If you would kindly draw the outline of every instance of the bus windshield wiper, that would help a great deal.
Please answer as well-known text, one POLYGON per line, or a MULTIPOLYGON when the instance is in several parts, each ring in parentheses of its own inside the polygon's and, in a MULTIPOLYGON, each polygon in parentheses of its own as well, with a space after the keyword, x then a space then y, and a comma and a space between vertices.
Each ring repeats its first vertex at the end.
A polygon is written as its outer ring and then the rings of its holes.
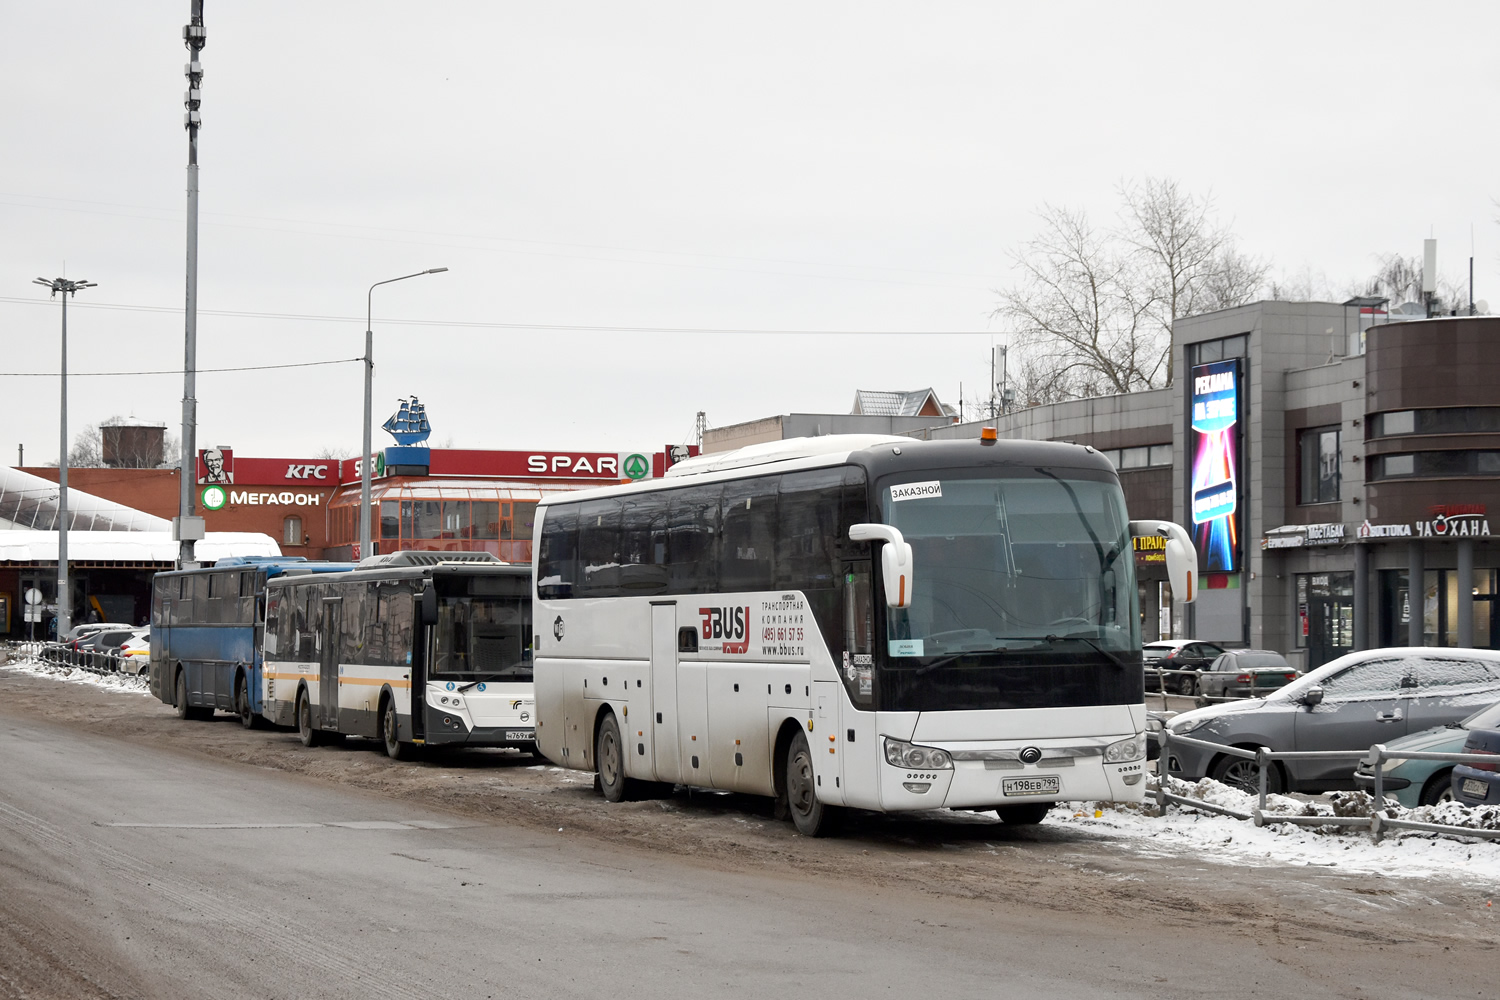
POLYGON ((1089 637, 1078 635, 1065 635, 1049 634, 1042 639, 1050 644, 1054 644, 1065 641, 1077 641, 1085 643, 1105 657, 1122 670, 1130 668, 1132 664, 1118 655, 1118 654, 1089 637))

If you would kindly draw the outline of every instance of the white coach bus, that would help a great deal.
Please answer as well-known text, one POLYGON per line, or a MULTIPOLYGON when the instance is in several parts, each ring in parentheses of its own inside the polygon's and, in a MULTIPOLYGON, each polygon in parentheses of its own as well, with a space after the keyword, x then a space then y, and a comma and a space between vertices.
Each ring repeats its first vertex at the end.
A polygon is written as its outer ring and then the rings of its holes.
POLYGON ((842 806, 870 810, 995 809, 1007 823, 1036 823, 1058 799, 1138 801, 1143 797, 1146 721, 1132 534, 1163 534, 1175 594, 1191 599, 1196 556, 1187 534, 1175 523, 1129 521, 1118 477, 1107 459, 1087 446, 1013 441, 930 442, 881 436, 849 435, 783 441, 687 460, 660 479, 543 499, 537 513, 535 574, 537 739, 543 755, 565 766, 596 771, 605 797, 614 802, 651 783, 676 783, 772 796, 805 835, 829 833, 842 806))
POLYGON ((296 727, 308 747, 350 734, 380 740, 391 758, 407 759, 424 745, 511 747, 535 752, 530 566, 503 563, 489 553, 405 551, 368 558, 348 573, 276 577, 267 583, 261 713, 274 724, 296 727))

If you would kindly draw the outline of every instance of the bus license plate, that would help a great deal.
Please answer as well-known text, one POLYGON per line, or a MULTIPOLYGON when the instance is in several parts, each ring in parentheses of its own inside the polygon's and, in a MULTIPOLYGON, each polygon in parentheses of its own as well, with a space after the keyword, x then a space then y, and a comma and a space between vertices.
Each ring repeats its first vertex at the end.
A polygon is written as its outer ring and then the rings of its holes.
POLYGON ((535 737, 533 730, 509 730, 505 732, 505 739, 511 741, 534 741, 535 737))
POLYGON ((1032 778, 1008 778, 1003 780, 1003 795, 1008 796, 1017 796, 1051 794, 1056 794, 1060 792, 1060 777, 1053 775, 1032 778))
POLYGON ((1462 791, 1465 795, 1469 795, 1481 798, 1485 797, 1488 792, 1488 787, 1486 782, 1482 780, 1469 778, 1465 778, 1462 783, 1462 791))

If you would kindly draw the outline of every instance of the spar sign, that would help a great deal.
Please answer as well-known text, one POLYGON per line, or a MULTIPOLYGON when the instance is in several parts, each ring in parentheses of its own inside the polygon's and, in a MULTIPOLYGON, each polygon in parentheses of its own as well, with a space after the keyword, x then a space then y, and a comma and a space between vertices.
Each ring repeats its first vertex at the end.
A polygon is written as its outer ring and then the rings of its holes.
POLYGON ((1240 529, 1238 506, 1238 442, 1240 361, 1236 359, 1195 366, 1191 373, 1190 513, 1203 572, 1234 572, 1237 568, 1240 529))

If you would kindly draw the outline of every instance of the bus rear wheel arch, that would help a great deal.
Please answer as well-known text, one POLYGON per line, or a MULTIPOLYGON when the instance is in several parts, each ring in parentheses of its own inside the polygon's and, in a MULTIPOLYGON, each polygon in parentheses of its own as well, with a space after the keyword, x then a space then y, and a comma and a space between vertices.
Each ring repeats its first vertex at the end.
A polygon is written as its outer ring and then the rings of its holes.
POLYGON ((235 687, 235 710, 243 727, 247 729, 259 728, 260 719, 252 709, 248 675, 242 668, 237 673, 235 687))
POLYGON ((323 743, 322 732, 313 723, 310 699, 307 688, 304 686, 299 688, 296 701, 295 717, 300 741, 304 747, 315 747, 323 743))
POLYGON ((619 725, 612 710, 606 708, 601 713, 595 729, 594 749, 594 762, 596 770, 596 784, 607 802, 622 802, 628 797, 631 781, 625 774, 625 752, 619 725))

